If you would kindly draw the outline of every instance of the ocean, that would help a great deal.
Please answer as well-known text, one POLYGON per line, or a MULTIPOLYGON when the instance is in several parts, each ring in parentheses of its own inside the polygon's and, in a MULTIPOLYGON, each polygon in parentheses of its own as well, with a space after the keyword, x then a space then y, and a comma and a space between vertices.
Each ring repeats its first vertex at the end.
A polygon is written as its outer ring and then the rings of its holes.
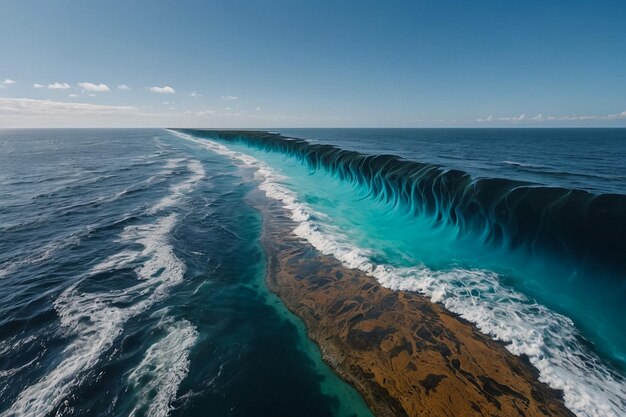
POLYGON ((303 325, 264 284, 266 262, 260 242, 263 217, 247 201, 258 190, 283 203, 297 225, 293 232, 322 252, 376 278, 386 288, 419 292, 476 325, 480 331, 504 343, 512 354, 526 356, 539 371, 540 380, 563 392, 566 406, 579 416, 620 416, 626 409, 626 239, 626 129, 270 129, 277 133, 144 129, 0 130, 0 416, 104 415, 109 416, 251 416, 371 416, 361 396, 329 369, 303 325))

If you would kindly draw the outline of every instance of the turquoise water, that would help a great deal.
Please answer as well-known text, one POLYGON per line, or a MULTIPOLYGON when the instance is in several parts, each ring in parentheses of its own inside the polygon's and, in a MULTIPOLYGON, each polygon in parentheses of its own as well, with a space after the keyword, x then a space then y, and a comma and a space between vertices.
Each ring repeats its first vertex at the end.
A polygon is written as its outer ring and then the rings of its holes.
MULTIPOLYGON (((341 175, 336 162, 312 163, 295 152, 281 151, 294 145, 286 139, 273 137, 267 140, 243 133, 233 137, 201 133, 202 140, 187 138, 212 150, 259 170, 263 189, 272 197, 282 201, 299 224, 295 232, 326 253, 335 256, 348 266, 364 270, 390 288, 419 291, 478 325, 482 331, 504 342, 513 353, 526 355, 540 371, 541 379, 564 392, 567 406, 579 415, 622 415, 626 407, 626 385, 624 377, 626 366, 626 335, 622 319, 626 316, 624 271, 619 268, 597 267, 604 259, 601 254, 581 265, 575 257, 562 256, 537 242, 533 245, 513 244, 508 239, 495 239, 483 228, 468 228, 459 223, 443 221, 431 212, 413 210, 399 198, 387 198, 393 192, 383 180, 377 183, 377 172, 366 171, 374 180, 366 183, 341 175), (285 147, 278 141, 287 141, 285 147)), ((330 150, 319 148, 310 151, 322 155, 330 155, 330 150)), ((323 161, 337 161, 329 156, 319 156, 323 161)), ((579 193, 583 202, 587 194, 579 193)))
POLYGON ((430 216, 413 216, 402 207, 371 198, 367 189, 346 183, 323 171, 313 171, 291 158, 238 148, 280 170, 287 177, 281 182, 299 195, 302 202, 331 219, 325 226, 331 229, 335 228, 357 246, 373 250, 372 257, 376 263, 389 263, 399 267, 409 267, 420 263, 434 270, 443 270, 455 268, 477 268, 495 272, 506 285, 532 297, 541 303, 573 319, 607 357, 622 369, 626 369, 626 333, 623 329, 623 319, 626 315, 623 287, 615 287, 615 281, 581 274, 575 269, 560 265, 558 260, 533 256, 523 251, 512 251, 505 246, 476 245, 477 237, 472 235, 459 236, 457 228, 436 224, 430 216))
POLYGON ((103 130, 0 130, 0 371, 0 415, 32 417, 82 415, 119 416, 355 416, 372 416, 359 395, 326 367, 315 344, 307 338, 305 328, 264 285, 265 259, 259 240, 262 220, 259 213, 244 202, 256 185, 252 172, 229 159, 161 130, 103 130))
POLYGON ((268 135, 186 132, 105 129, 101 130, 0 130, 0 416, 67 416, 72 415, 367 416, 371 415, 360 396, 328 369, 302 325, 264 285, 265 260, 259 241, 262 216, 245 202, 258 189, 281 202, 294 218, 294 232, 321 251, 376 278, 385 287, 420 292, 476 324, 481 331, 505 343, 512 354, 527 355, 547 384, 564 391, 566 405, 579 416, 622 416, 626 407, 626 360, 624 248, 624 189, 622 164, 626 139, 621 130, 577 130, 568 150, 566 131, 471 131, 467 138, 462 131, 319 130, 318 145, 327 141, 374 154, 374 158, 268 135), (378 155, 395 152, 417 162, 378 155), (466 164, 473 178, 459 171, 466 164), (547 188, 514 179, 548 184, 547 188))

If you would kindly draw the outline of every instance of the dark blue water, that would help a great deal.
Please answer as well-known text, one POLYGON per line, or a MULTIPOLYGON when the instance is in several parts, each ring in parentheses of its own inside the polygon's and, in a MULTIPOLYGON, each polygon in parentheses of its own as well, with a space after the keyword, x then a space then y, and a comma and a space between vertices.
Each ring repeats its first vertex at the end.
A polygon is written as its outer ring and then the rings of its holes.
POLYGON ((0 130, 0 416, 132 415, 325 416, 370 415, 361 398, 328 369, 300 323, 264 285, 264 256, 259 243, 261 215, 246 203, 259 189, 284 203, 298 226, 293 232, 348 266, 363 270, 388 288, 418 291, 475 323, 483 332, 505 342, 513 354, 525 354, 540 371, 542 380, 565 392, 566 405, 580 416, 619 416, 626 410, 626 333, 624 329, 626 282, 623 265, 626 129, 483 129, 284 129, 284 135, 309 139, 315 144, 334 144, 342 149, 331 149, 274 137, 261 139, 240 134, 235 140, 214 133, 182 135, 163 130, 0 130), (365 157, 345 149, 372 155, 391 154, 405 158, 365 157))
MULTIPOLYGON (((622 320, 626 315, 626 243, 626 195, 589 192, 601 181, 592 175, 576 189, 566 187, 572 171, 593 173, 593 166, 585 166, 584 153, 568 155, 569 150, 548 140, 556 134, 540 130, 513 132, 513 138, 541 147, 541 154, 552 154, 564 159, 580 157, 580 163, 552 162, 553 166, 569 167, 570 173, 555 181, 553 176, 538 176, 531 182, 522 180, 487 162, 511 156, 485 144, 494 141, 492 130, 465 131, 469 136, 458 140, 459 130, 305 130, 306 136, 318 133, 327 140, 306 141, 262 132, 199 131, 191 129, 182 131, 181 137, 257 169, 267 195, 282 202, 298 225, 294 232, 323 252, 341 260, 345 266, 362 270, 388 288, 420 292, 477 325, 481 331, 503 342, 512 353, 527 356, 540 372, 541 380, 564 392, 566 405, 580 416, 619 416, 626 408, 626 334, 622 320), (473 175, 449 165, 442 166, 400 158, 383 153, 409 154, 421 149, 423 158, 439 149, 445 141, 450 148, 457 139, 463 154, 481 146, 487 155, 472 163, 473 175), (434 132, 435 139, 428 145, 416 146, 434 132), (389 143, 392 136, 394 145, 406 144, 395 151, 389 143), (357 144, 357 136, 364 135, 363 144, 357 144), (344 131, 349 139, 341 139, 344 131)), ((586 130, 575 135, 586 135, 587 149, 601 148, 609 142, 615 155, 603 170, 616 171, 624 146, 623 138, 614 139, 616 130, 586 130)), ((543 156, 526 158, 535 166, 543 156)), ((530 154, 531 146, 517 145, 530 154)), ((500 140, 511 145, 516 142, 509 138, 500 140)))
POLYGON ((271 129, 285 135, 310 140, 316 143, 330 143, 343 148, 370 154, 393 154, 415 161, 436 164, 468 172, 475 178, 487 178, 498 177, 533 182, 545 185, 587 190, 596 193, 626 193, 626 129, 621 128, 609 129, 569 129, 565 128, 543 129, 511 129, 503 128, 481 129, 271 129))
POLYGON ((305 329, 264 286, 264 257, 259 241, 261 216, 243 201, 254 186, 250 172, 233 164, 230 160, 186 142, 162 130, 2 130, 0 140, 0 416, 66 416, 70 415, 149 416, 252 416, 325 416, 370 415, 359 396, 325 367, 315 346, 306 338, 305 329))

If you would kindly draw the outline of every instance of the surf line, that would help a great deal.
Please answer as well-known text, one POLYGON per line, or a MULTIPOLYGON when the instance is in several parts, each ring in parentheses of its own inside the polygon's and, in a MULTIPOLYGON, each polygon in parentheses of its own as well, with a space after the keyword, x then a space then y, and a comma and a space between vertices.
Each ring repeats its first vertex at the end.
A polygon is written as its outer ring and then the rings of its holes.
POLYGON ((526 355, 540 374, 539 380, 552 388, 564 391, 564 404, 578 416, 595 417, 619 417, 626 404, 626 381, 601 361, 597 355, 579 344, 580 334, 570 319, 538 304, 521 293, 501 285, 499 278, 496 273, 475 269, 457 269, 437 271, 422 266, 404 267, 373 263, 370 258, 371 251, 357 246, 343 236, 325 229, 322 224, 313 220, 325 217, 299 201, 296 193, 279 183, 285 177, 263 162, 249 155, 231 149, 211 139, 205 138, 199 139, 185 133, 169 130, 175 135, 235 161, 256 169, 255 177, 260 183, 259 187, 268 197, 280 201, 297 225, 293 233, 306 240, 323 254, 332 256, 349 268, 359 270, 376 279, 382 286, 393 290, 412 291, 420 293, 474 324, 480 331, 496 340, 505 342, 508 350, 516 356, 526 355), (472 297, 473 289, 477 290, 483 297, 472 297))

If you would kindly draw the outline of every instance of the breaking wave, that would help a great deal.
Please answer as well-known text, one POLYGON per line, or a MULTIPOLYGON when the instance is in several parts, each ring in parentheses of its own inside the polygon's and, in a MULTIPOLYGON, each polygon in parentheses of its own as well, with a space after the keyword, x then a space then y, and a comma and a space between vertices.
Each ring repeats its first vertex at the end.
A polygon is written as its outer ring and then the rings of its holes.
MULTIPOLYGON (((397 200, 411 205, 413 211, 430 210, 442 216, 440 221, 462 222, 461 216, 476 215, 485 227, 497 227, 504 218, 519 215, 524 207, 535 214, 539 206, 531 204, 531 197, 540 199, 551 194, 550 190, 505 180, 486 181, 480 186, 457 172, 450 174, 439 167, 404 161, 394 157, 371 157, 325 145, 314 145, 298 140, 291 141, 276 135, 257 133, 249 138, 221 133, 181 130, 176 135, 255 169, 261 188, 269 197, 281 202, 297 225, 293 233, 306 240, 322 253, 335 257, 347 267, 360 270, 377 279, 381 285, 394 290, 417 291, 442 304, 449 310, 474 323, 484 333, 505 343, 508 350, 515 355, 526 355, 540 373, 540 380, 563 392, 566 406, 579 416, 600 417, 618 417, 626 407, 626 382, 581 341, 583 337, 570 319, 549 309, 516 290, 503 286, 497 274, 487 270, 455 268, 436 270, 423 266, 403 267, 373 262, 374 251, 357 245, 324 220, 325 216, 300 201, 296 193, 281 185, 282 176, 266 164, 253 157, 233 150, 211 139, 241 140, 253 146, 270 147, 289 152, 315 167, 331 170, 343 178, 370 186, 373 197, 397 200), (419 195, 431 200, 416 202, 419 195), (490 190, 489 199, 482 191, 490 190), (401 175, 409 175, 408 180, 402 180, 401 175), (464 192, 459 191, 462 184, 466 187, 464 192), (505 210, 504 214, 496 215, 499 210, 505 210), (431 186, 426 188, 427 179, 431 186)), ((573 192, 572 196, 588 201, 586 209, 575 214, 603 224, 594 214, 603 212, 591 204, 597 196, 582 192, 573 192)), ((556 216, 559 210, 565 210, 576 201, 556 189, 561 198, 542 208, 549 216, 556 216)), ((616 211, 624 201, 617 195, 608 206, 608 217, 613 220, 623 219, 623 212, 616 211)), ((602 227, 598 234, 610 238, 612 234, 602 227)), ((579 250, 590 254, 595 249, 592 245, 579 250)), ((512 236, 525 236, 522 229, 512 236)), ((554 232, 567 230, 555 225, 554 232)))
POLYGON ((365 187, 372 197, 402 207, 410 213, 432 217, 436 222, 454 227, 460 235, 474 233, 486 244, 505 245, 514 250, 524 250, 534 253, 551 254, 580 268, 619 271, 626 271, 626 196, 615 194, 594 194, 581 190, 544 186, 507 179, 491 178, 474 179, 463 171, 446 169, 440 166, 406 160, 393 155, 367 155, 329 145, 311 143, 305 140, 288 138, 267 132, 229 132, 188 129, 176 130, 196 137, 241 143, 259 149, 277 152, 294 157, 314 169, 323 170, 343 180, 365 187))
MULTIPOLYGON (((177 224, 177 214, 171 213, 157 218, 152 222, 124 227, 119 240, 125 248, 97 264, 79 281, 62 292, 54 303, 63 330, 71 341, 63 351, 60 363, 37 382, 23 390, 10 408, 2 416, 36 417, 47 415, 56 409, 75 387, 79 386, 87 376, 87 372, 97 364, 102 354, 112 347, 128 320, 142 313, 167 296, 170 288, 182 281, 187 267, 175 254, 173 246, 170 241, 172 232, 177 224), (84 291, 82 285, 85 280, 98 274, 120 271, 131 267, 137 279, 129 286, 122 289, 97 292, 84 291)), ((159 214, 163 209, 172 207, 204 177, 204 171, 199 161, 191 160, 187 166, 191 176, 170 188, 171 193, 148 210, 148 214, 159 214)), ((168 386, 161 387, 159 396, 170 399, 172 389, 170 385, 179 380, 169 375, 168 386)), ((181 373, 182 362, 173 364, 170 371, 181 373)), ((190 332, 183 327, 183 334, 190 332)))

